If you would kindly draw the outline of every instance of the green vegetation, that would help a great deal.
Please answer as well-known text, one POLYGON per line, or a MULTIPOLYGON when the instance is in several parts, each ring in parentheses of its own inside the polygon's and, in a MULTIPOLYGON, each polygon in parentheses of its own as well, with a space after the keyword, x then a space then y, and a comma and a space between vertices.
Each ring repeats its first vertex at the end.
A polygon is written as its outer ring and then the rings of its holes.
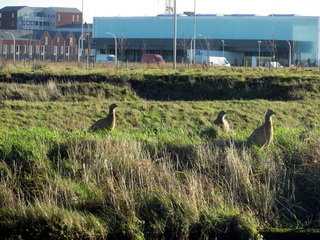
POLYGON ((274 230, 263 230, 271 227, 297 229, 320 228, 320 91, 319 70, 302 71, 298 69, 267 71, 263 69, 180 69, 176 71, 168 69, 90 69, 68 68, 56 70, 45 65, 40 69, 3 68, 0 73, 0 116, 1 120, 0 137, 0 239, 224 239, 259 239, 263 236, 272 236, 274 230), (262 123, 267 109, 275 110, 274 123, 275 135, 273 144, 268 149, 248 148, 245 143, 252 130, 262 123), (117 103, 117 127, 111 134, 107 132, 90 133, 86 130, 94 121, 105 116, 112 101, 117 103), (220 110, 226 110, 232 133, 226 135, 210 124, 220 110))

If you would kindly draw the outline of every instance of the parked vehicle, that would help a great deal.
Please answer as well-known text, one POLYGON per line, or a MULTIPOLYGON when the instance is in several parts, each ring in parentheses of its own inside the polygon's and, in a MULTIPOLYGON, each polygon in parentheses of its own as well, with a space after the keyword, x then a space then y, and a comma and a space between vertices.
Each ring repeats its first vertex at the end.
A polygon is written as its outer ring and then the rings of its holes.
POLYGON ((208 56, 203 56, 202 58, 202 62, 203 64, 207 64, 211 66, 229 66, 229 67, 231 66, 227 59, 224 57, 208 56))
POLYGON ((272 68, 284 67, 278 62, 266 62, 265 65, 265 67, 274 67, 272 68))
POLYGON ((116 57, 114 56, 116 55, 110 54, 97 54, 96 57, 96 62, 99 63, 116 63, 117 61, 116 57))
POLYGON ((165 62, 162 56, 158 54, 144 54, 143 53, 141 62, 146 63, 155 63, 160 64, 165 63, 165 62))

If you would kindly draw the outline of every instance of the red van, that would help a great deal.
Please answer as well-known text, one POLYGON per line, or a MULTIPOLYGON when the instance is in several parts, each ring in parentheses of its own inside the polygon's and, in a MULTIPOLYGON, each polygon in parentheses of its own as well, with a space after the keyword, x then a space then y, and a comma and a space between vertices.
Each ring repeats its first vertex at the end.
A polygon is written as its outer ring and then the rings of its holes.
POLYGON ((166 62, 164 61, 162 56, 158 54, 143 54, 142 57, 142 63, 154 63, 161 64, 166 62))

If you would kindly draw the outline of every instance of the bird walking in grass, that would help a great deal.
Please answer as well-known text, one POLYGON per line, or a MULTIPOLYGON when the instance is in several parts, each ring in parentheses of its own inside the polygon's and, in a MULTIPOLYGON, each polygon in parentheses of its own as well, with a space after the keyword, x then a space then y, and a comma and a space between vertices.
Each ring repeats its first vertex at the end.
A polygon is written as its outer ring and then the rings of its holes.
POLYGON ((114 103, 109 106, 109 113, 106 117, 99 120, 92 125, 89 129, 89 131, 93 131, 106 130, 112 131, 115 127, 116 121, 115 110, 118 106, 118 105, 114 103))
POLYGON ((271 143, 273 139, 273 129, 272 116, 277 113, 271 110, 268 110, 265 116, 265 120, 264 124, 253 131, 253 132, 247 140, 247 142, 250 146, 254 144, 262 148, 268 147, 271 143))
POLYGON ((228 133, 230 129, 229 127, 229 123, 228 122, 225 118, 227 114, 228 113, 224 111, 220 111, 216 119, 211 122, 216 125, 222 129, 224 131, 222 132, 228 133))

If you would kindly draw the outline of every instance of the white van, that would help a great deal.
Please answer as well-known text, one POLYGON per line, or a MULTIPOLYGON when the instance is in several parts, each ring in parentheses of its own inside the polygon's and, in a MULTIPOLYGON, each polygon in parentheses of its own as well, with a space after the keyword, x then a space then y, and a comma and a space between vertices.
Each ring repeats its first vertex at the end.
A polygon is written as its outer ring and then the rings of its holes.
POLYGON ((116 57, 114 56, 116 55, 110 54, 97 54, 96 57, 96 62, 99 63, 116 63, 117 61, 116 57))
POLYGON ((270 67, 274 68, 283 67, 279 62, 266 62, 265 65, 265 67, 270 67))
POLYGON ((227 59, 224 57, 207 56, 203 56, 202 58, 202 62, 203 64, 207 64, 211 66, 226 66, 230 67, 231 66, 227 59))

